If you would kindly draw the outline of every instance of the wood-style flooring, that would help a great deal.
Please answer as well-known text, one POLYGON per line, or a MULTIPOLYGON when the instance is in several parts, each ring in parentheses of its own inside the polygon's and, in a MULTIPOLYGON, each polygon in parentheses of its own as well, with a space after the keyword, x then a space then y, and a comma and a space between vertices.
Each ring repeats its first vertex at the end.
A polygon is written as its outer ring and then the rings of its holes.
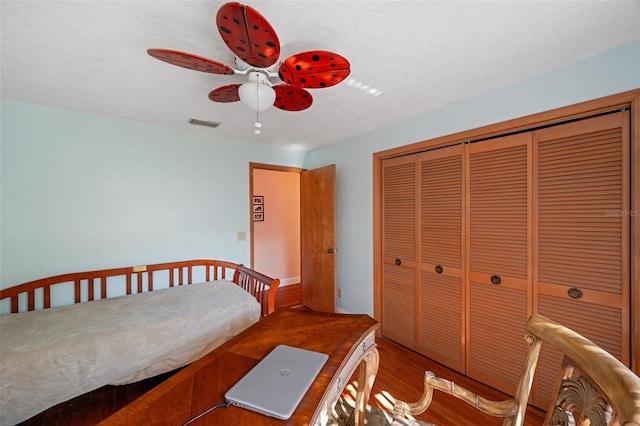
MULTIPOLYGON (((508 398, 502 393, 459 374, 440 365, 415 352, 384 338, 378 338, 377 342, 380 355, 380 365, 371 395, 369 404, 386 410, 391 410, 395 399, 410 401, 416 401, 422 393, 424 371, 430 370, 439 376, 453 381, 487 398, 499 400, 508 398)), ((55 406, 26 421, 23 425, 79 426, 94 425, 168 378, 172 373, 164 375, 133 384, 120 386, 107 386, 55 406)), ((416 419, 445 426, 479 425, 477 426, 502 425, 501 419, 485 415, 453 397, 436 391, 430 408, 416 419)), ((300 285, 284 286, 278 293, 276 304, 278 308, 301 304, 300 285)), ((527 413, 525 426, 541 425, 545 414, 534 408, 530 408, 527 413)), ((352 398, 355 394, 358 376, 356 371, 344 393, 345 398, 352 398)))

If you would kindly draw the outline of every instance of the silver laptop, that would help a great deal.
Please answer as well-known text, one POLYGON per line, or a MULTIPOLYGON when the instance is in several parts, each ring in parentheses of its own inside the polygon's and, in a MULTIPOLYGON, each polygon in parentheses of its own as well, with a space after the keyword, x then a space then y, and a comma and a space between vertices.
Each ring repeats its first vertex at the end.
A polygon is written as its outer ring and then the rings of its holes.
POLYGON ((285 345, 280 345, 275 348, 225 394, 226 401, 233 405, 255 411, 268 416, 284 420, 290 417, 328 359, 328 355, 326 354, 285 345))

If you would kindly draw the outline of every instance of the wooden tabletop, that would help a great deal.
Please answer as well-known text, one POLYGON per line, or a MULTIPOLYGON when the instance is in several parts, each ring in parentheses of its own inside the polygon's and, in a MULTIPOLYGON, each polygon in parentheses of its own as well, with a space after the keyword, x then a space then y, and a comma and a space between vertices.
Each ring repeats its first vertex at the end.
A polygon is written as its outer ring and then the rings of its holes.
POLYGON ((233 406, 218 408, 195 421, 190 425, 304 425, 309 423, 328 389, 333 377, 344 367, 344 363, 367 335, 378 327, 378 323, 367 315, 333 314, 316 312, 303 308, 292 308, 275 312, 184 369, 105 420, 100 425, 181 425, 214 405, 226 402, 223 395, 229 389, 264 357, 280 343, 329 354, 328 360, 292 416, 287 420, 276 419, 233 406))

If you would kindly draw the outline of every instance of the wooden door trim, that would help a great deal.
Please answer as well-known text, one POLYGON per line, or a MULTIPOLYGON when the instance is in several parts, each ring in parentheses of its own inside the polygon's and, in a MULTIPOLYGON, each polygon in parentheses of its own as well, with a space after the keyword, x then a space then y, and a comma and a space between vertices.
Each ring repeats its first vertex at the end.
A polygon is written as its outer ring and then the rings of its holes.
MULTIPOLYGON (((631 229, 631 262, 630 269, 631 295, 631 365, 632 369, 636 374, 640 374, 640 313, 640 279, 640 215, 632 216, 630 225, 631 229)), ((633 183, 640 183, 640 90, 638 90, 634 99, 630 102, 631 106, 631 165, 631 194, 636 193, 640 193, 640 188, 633 188, 633 183)), ((631 196, 631 211, 636 213, 640 212, 640 196, 631 196)))
MULTIPOLYGON (((509 133, 586 117, 618 108, 631 107, 631 183, 640 182, 640 88, 629 91, 518 118, 399 147, 379 152, 373 154, 373 212, 374 298, 374 317, 379 321, 381 317, 382 259, 382 159, 411 154, 463 141, 495 137, 509 133)), ((633 314, 640 311, 640 214, 631 214, 631 254, 630 277, 632 285, 631 294, 631 367, 636 373, 640 373, 640 314, 633 314)), ((631 213, 640 213, 640 197, 631 197, 631 213)), ((640 192, 640 188, 631 188, 632 194, 640 192)))
POLYGON ((254 222, 252 219, 253 215, 252 204, 252 197, 254 193, 253 189, 254 187, 253 175, 254 169, 260 169, 264 170, 288 172, 301 174, 305 169, 294 167, 273 165, 261 163, 249 162, 249 200, 248 204, 249 212, 250 253, 250 267, 254 269, 254 252, 255 248, 254 243, 254 222))

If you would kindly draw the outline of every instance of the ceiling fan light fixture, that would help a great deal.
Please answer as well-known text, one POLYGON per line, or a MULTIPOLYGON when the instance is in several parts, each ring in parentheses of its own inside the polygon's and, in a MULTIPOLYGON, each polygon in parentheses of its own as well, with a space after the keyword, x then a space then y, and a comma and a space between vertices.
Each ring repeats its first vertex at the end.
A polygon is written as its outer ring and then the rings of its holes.
POLYGON ((238 89, 238 95, 242 103, 253 111, 260 112, 267 110, 272 106, 275 100, 276 96, 274 89, 269 85, 267 77, 262 72, 249 72, 249 82, 242 84, 238 89))

